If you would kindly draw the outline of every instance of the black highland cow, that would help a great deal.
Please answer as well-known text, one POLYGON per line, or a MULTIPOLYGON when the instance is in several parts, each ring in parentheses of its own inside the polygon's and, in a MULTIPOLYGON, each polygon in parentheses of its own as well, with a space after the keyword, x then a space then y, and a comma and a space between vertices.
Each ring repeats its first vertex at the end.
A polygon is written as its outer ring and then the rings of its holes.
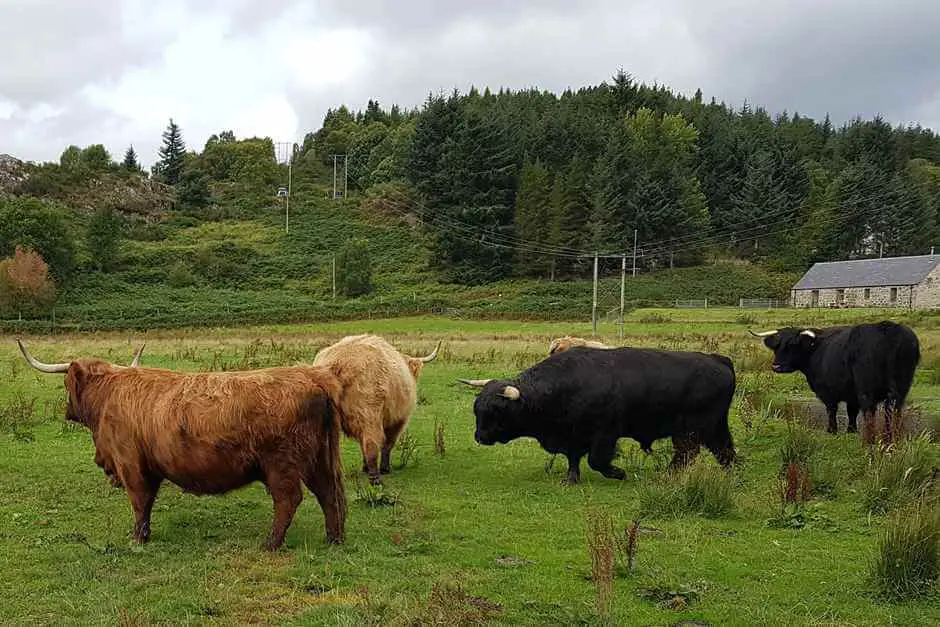
POLYGON ((813 329, 788 328, 751 334, 763 338, 764 344, 775 353, 772 368, 777 373, 802 372, 815 395, 825 405, 828 415, 828 432, 838 433, 836 415, 840 401, 846 403, 848 419, 847 432, 857 432, 857 413, 862 412, 868 431, 866 438, 870 440, 874 435, 874 417, 878 403, 883 403, 884 419, 883 438, 890 443, 894 428, 912 384, 915 371, 920 359, 919 339, 909 327, 889 321, 874 323, 813 329))
POLYGON ((522 372, 515 380, 459 380, 464 383, 483 388, 475 400, 476 441, 481 444, 505 443, 520 437, 534 437, 547 452, 566 455, 568 463, 567 483, 580 481, 580 459, 587 453, 589 466, 609 478, 624 479, 625 472, 612 464, 618 437, 633 437, 647 453, 655 440, 672 437, 675 451, 670 468, 682 467, 697 455, 701 444, 708 448, 722 465, 728 467, 736 458, 727 414, 737 385, 732 361, 722 355, 637 348, 602 349, 575 347, 551 356, 522 372))

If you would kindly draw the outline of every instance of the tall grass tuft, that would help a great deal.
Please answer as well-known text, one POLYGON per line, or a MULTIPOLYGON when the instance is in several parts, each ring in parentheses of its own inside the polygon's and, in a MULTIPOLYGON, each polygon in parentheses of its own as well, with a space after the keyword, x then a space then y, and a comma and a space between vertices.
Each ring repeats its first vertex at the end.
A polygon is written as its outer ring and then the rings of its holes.
POLYGON ((871 579, 880 595, 895 601, 915 598, 926 594, 940 577, 940 502, 934 498, 921 498, 895 512, 887 522, 878 546, 877 554, 871 568, 871 579))
POLYGON ((863 501, 867 510, 880 513, 902 506, 937 490, 937 451, 928 434, 924 433, 919 436, 906 439, 886 447, 875 447, 863 488, 863 501))
POLYGON ((592 566, 591 571, 596 597, 596 606, 598 614, 603 617, 609 616, 609 604, 613 591, 613 579, 614 573, 616 540, 614 535, 612 518, 608 512, 600 509, 592 508, 587 511, 587 537, 592 566))
POLYGON ((445 442, 445 425, 443 422, 439 422, 435 418, 434 427, 434 450, 437 455, 443 457, 446 451, 445 442))
POLYGON ((708 464, 703 461, 697 461, 686 468, 676 473, 668 473, 656 481, 642 485, 639 493, 641 514, 645 516, 663 518, 697 514, 708 517, 719 517, 730 513, 734 508, 734 482, 732 474, 717 466, 708 464))

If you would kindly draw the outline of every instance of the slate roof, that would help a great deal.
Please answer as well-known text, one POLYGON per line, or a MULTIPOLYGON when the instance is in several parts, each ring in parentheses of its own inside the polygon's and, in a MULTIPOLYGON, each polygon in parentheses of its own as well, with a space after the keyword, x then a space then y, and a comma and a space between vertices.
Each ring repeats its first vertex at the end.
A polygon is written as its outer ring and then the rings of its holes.
POLYGON ((919 284, 940 262, 940 255, 922 255, 918 256, 897 257, 818 263, 814 264, 793 287, 794 290, 862 287, 903 286, 919 284))

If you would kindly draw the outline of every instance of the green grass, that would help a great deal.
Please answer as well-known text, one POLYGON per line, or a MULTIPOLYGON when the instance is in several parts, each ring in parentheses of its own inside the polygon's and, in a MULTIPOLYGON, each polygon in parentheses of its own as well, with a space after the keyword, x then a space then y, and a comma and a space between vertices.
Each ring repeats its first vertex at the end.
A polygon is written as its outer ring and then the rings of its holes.
MULTIPOLYGON (((451 624, 481 620, 497 624, 599 624, 588 532, 591 512, 607 514, 617 535, 639 518, 634 569, 614 568, 609 611, 613 624, 670 624, 689 619, 724 625, 786 624, 923 625, 940 623, 938 594, 902 603, 883 599, 867 577, 885 527, 885 517, 866 508, 867 452, 857 434, 826 435, 824 415, 812 424, 819 459, 833 465, 835 489, 809 502, 798 527, 768 524, 780 511, 777 489, 787 426, 780 417, 743 422, 741 397, 735 400, 731 425, 741 462, 724 484, 707 477, 692 494, 698 500, 679 517, 668 512, 641 514, 645 491, 662 481, 672 451, 668 440, 655 443, 653 456, 645 456, 633 440, 620 440, 624 482, 605 479, 582 463, 583 485, 562 487, 564 467, 528 439, 486 448, 473 442, 472 390, 455 382, 456 377, 511 376, 545 356, 550 337, 568 333, 589 337, 590 324, 407 318, 261 327, 108 332, 27 338, 35 356, 49 361, 96 355, 126 365, 139 341, 148 341, 142 363, 188 370, 262 366, 312 360, 318 349, 347 333, 380 332, 407 353, 424 354, 440 337, 446 341, 438 359, 423 369, 418 406, 408 431, 410 458, 402 470, 398 450, 381 493, 355 480, 361 463, 356 443, 344 439, 343 456, 350 504, 345 545, 326 546, 320 509, 308 492, 280 552, 270 556, 259 549, 271 522, 271 501, 260 484, 219 497, 194 497, 166 484, 155 505, 151 543, 137 548, 128 538, 134 520, 125 492, 112 488, 94 461, 90 434, 61 421, 62 377, 27 371, 9 335, 0 340, 0 573, 0 624, 168 624, 249 623, 357 625, 451 624), (435 434, 443 424, 445 455, 435 453, 435 434)), ((645 311, 632 312, 623 344, 699 349, 705 346, 744 360, 752 343, 734 311, 645 311)), ((764 376, 756 363, 738 371, 741 379, 772 388, 770 399, 812 395, 798 376, 764 376)), ((911 399, 929 414, 940 391, 927 372, 919 371, 911 399)), ((756 312, 759 327, 812 318, 805 312, 756 312)), ((935 350, 940 334, 926 318, 916 329, 929 353, 935 350)), ((705 449, 698 459, 705 472, 721 473, 705 449)), ((620 343, 612 326, 603 326, 605 342, 620 343)), ((825 312, 827 319, 851 319, 846 312, 825 312)), ((855 316, 876 317, 882 312, 855 312, 855 316)))

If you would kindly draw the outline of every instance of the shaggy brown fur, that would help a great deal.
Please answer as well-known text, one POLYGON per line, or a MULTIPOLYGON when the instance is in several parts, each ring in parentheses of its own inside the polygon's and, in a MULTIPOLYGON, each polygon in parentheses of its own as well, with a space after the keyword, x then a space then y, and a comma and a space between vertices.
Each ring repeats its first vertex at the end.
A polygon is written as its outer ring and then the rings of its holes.
POLYGON ((337 543, 344 541, 346 501, 339 451, 340 418, 334 408, 341 391, 339 382, 327 369, 309 366, 273 368, 239 372, 189 374, 154 368, 124 368, 94 359, 80 359, 69 363, 64 383, 68 394, 66 418, 80 423, 90 430, 96 447, 95 461, 116 484, 125 487, 136 517, 134 539, 141 544, 149 539, 151 510, 163 479, 195 494, 221 494, 260 480, 266 485, 275 505, 274 521, 265 549, 278 549, 303 497, 302 482, 314 493, 324 514, 328 540, 337 543))
POLYGON ((605 349, 609 347, 600 342, 592 340, 588 340, 571 336, 564 336, 564 337, 553 339, 550 344, 549 351, 549 355, 565 351, 574 346, 582 346, 605 349))
POLYGON ((403 355, 380 336, 366 334, 346 337, 316 354, 314 364, 328 367, 339 380, 343 389, 340 404, 344 434, 359 441, 363 457, 363 471, 368 473, 372 484, 381 484, 380 474, 390 473, 390 454, 401 432, 407 424, 415 408, 417 396, 416 384, 424 364, 434 359, 440 347, 440 342, 429 356, 417 358, 403 355), (382 459, 379 465, 379 451, 382 459))

